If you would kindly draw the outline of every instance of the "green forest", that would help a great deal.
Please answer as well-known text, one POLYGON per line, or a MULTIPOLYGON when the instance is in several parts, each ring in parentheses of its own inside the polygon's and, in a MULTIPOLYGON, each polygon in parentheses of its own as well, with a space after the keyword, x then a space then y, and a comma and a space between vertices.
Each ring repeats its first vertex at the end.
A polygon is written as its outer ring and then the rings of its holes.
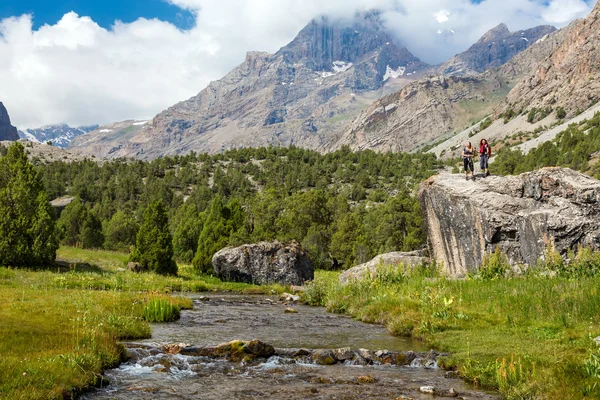
MULTIPOLYGON (((192 263, 197 272, 210 273, 212 255, 223 247, 266 240, 297 241, 308 251, 317 269, 348 268, 384 252, 413 250, 424 246, 423 220, 415 193, 417 185, 441 167, 433 154, 382 154, 371 151, 353 152, 347 148, 325 155, 301 148, 267 148, 232 150, 218 155, 194 154, 156 159, 150 162, 126 160, 41 163, 34 158, 33 163, 49 200, 69 195, 75 198, 61 213, 57 221, 56 235, 64 246, 132 252, 132 260, 143 261, 144 252, 152 253, 151 244, 144 244, 144 238, 164 233, 162 248, 171 241, 173 255, 180 263, 192 263)), ((177 273, 174 263, 159 271, 157 265, 148 269, 163 273, 177 273)), ((170 254, 163 254, 163 260, 170 259, 170 254)))

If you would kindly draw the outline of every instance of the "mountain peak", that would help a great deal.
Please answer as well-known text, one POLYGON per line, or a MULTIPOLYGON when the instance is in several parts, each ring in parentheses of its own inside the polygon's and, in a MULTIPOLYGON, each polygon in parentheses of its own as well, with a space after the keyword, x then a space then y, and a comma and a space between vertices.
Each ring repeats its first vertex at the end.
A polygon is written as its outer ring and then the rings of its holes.
POLYGON ((501 23, 490 30, 483 35, 477 43, 484 43, 492 41, 497 40, 510 35, 511 33, 506 24, 505 23, 501 23))
MULTIPOLYGON (((302 63, 315 71, 332 71, 335 62, 356 63, 370 53, 389 47, 396 49, 393 38, 387 33, 380 18, 380 13, 376 10, 356 13, 352 19, 333 19, 327 16, 323 16, 313 19, 305 26, 291 43, 279 50, 277 54, 283 56, 285 61, 291 64, 302 63)), ((423 64, 415 56, 406 54, 407 56, 403 66, 413 63, 423 64)), ((400 65, 391 67, 396 68, 400 65)))
POLYGON ((19 139, 18 133, 16 127, 12 126, 8 112, 6 108, 0 100, 0 140, 6 140, 15 141, 19 139))

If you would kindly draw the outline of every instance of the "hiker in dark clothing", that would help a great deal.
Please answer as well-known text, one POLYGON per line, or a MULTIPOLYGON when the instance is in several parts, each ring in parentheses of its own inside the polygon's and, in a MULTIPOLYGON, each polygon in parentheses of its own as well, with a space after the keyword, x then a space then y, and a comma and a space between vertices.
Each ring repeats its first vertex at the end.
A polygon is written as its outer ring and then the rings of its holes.
POLYGON ((473 159, 474 155, 474 150, 470 141, 464 146, 462 154, 464 167, 467 181, 469 178, 469 171, 474 182, 475 180, 473 159))
POLYGON ((489 170, 489 159, 491 156, 491 148, 488 143, 486 139, 481 139, 479 152, 480 156, 480 167, 484 174, 484 178, 490 175, 489 170))

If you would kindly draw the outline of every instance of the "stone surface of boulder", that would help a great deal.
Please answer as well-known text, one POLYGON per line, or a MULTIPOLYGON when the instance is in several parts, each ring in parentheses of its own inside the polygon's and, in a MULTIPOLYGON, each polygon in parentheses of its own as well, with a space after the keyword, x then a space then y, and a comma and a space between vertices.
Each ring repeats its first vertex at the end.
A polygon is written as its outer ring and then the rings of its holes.
POLYGON ((428 261, 424 256, 422 251, 414 251, 412 252, 393 252, 379 255, 367 262, 349 269, 340 274, 339 279, 340 283, 346 283, 354 279, 363 279, 369 274, 374 274, 379 267, 384 267, 389 266, 410 268, 428 261))
POLYGON ((270 284, 275 283, 293 285, 301 285, 305 282, 314 279, 314 268, 306 252, 297 243, 285 244, 277 242, 262 242, 257 244, 245 245, 235 248, 225 248, 215 254, 212 260, 213 267, 218 276, 224 280, 260 284, 270 284))
POLYGON ((517 176, 499 177, 494 176, 474 181, 465 181, 464 175, 442 174, 433 177, 423 183, 418 197, 424 212, 433 259, 443 264, 444 271, 448 276, 461 277, 478 270, 485 254, 493 251, 498 247, 507 254, 511 262, 534 265, 552 242, 561 255, 579 245, 600 248, 600 182, 570 169, 556 168, 545 168, 517 176))

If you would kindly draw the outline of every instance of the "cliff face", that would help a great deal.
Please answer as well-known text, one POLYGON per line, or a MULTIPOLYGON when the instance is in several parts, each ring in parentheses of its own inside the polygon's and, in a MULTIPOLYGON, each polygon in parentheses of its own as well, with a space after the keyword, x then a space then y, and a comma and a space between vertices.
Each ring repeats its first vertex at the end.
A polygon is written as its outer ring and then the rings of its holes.
POLYGON ((507 254, 512 262, 534 265, 552 240, 562 254, 579 245, 600 248, 600 182, 569 169, 547 168, 538 171, 510 177, 490 177, 473 182, 464 180, 464 176, 446 174, 435 176, 422 184, 419 197, 425 215, 429 239, 433 257, 442 264, 446 274, 453 277, 462 277, 471 272, 476 272, 482 261, 484 254, 492 252, 498 247, 507 254))
POLYGON ((0 102, 0 141, 6 140, 11 141, 15 141, 19 140, 19 136, 16 127, 12 126, 11 123, 10 118, 6 109, 2 102, 0 102))
POLYGON ((569 26, 563 29, 565 33, 562 41, 548 58, 531 70, 513 89, 502 104, 496 111, 496 116, 509 108, 516 111, 527 110, 534 108, 556 108, 561 107, 565 108, 567 118, 573 117, 580 112, 585 110, 600 100, 600 32, 600 3, 598 3, 590 14, 585 19, 572 22, 569 26))
POLYGON ((514 32, 510 32, 508 28, 505 24, 501 24, 488 32, 476 43, 466 51, 455 56, 441 65, 438 69, 438 73, 449 75, 464 75, 476 73, 482 73, 490 69, 499 67, 505 64, 515 56, 534 44, 539 40, 544 39, 557 29, 552 26, 540 26, 525 30, 514 32))

